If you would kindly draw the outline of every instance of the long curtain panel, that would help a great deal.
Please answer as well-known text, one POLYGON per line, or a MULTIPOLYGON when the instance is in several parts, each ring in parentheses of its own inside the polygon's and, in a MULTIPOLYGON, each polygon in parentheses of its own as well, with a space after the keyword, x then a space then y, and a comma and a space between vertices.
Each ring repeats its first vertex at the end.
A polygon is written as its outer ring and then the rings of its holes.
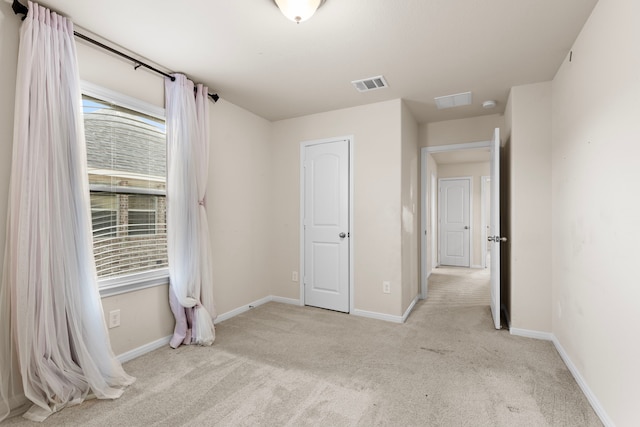
POLYGON ((208 88, 201 85, 196 86, 182 74, 174 74, 175 81, 167 78, 165 83, 167 145, 167 235, 170 281, 170 304, 176 323, 170 346, 176 348, 182 344, 211 345, 215 339, 214 321, 216 316, 213 294, 209 236, 205 197, 208 172, 209 149, 208 88))
POLYGON ((17 77, 13 150, 5 256, 0 294, 2 313, 0 328, 1 402, 0 420, 7 416, 7 410, 23 396, 33 404, 24 416, 38 422, 66 406, 80 404, 90 393, 99 398, 118 398, 134 379, 125 373, 111 349, 99 294, 93 253, 86 155, 73 24, 69 20, 29 1, 29 12, 21 27, 17 77))

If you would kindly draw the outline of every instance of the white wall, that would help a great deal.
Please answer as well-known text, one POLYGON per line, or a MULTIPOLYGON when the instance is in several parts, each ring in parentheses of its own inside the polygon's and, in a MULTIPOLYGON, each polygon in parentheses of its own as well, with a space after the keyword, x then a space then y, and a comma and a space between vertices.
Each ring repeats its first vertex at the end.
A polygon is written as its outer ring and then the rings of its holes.
POLYGON ((513 87, 509 99, 511 113, 509 151, 510 173, 505 178, 509 180, 510 192, 510 209, 508 213, 510 224, 510 230, 507 234, 510 253, 510 310, 511 326, 515 328, 547 332, 551 330, 551 220, 551 82, 513 87))
POLYGON ((600 0, 575 43, 571 62, 566 58, 553 81, 552 158, 552 315, 553 332, 614 424, 621 427, 638 425, 638 403, 640 399, 640 283, 637 266, 640 235, 638 184, 640 180, 640 57, 638 50, 640 35, 640 3, 636 0, 600 0))
POLYGON ((472 249, 470 255, 470 267, 482 267, 482 245, 487 244, 481 239, 482 233, 482 226, 481 222, 482 214, 481 192, 482 190, 481 177, 490 175, 490 162, 472 162, 466 163, 442 164, 438 166, 438 178, 472 177, 472 186, 471 203, 472 215, 471 222, 473 240, 472 241, 472 249))
POLYGON ((299 207, 300 195, 299 158, 300 142, 349 135, 354 135, 354 229, 350 231, 354 242, 354 304, 356 309, 398 316, 402 314, 401 209, 402 162, 401 131, 401 100, 384 102, 273 122, 272 151, 273 172, 272 189, 272 290, 273 295, 289 298, 299 298, 299 284, 291 281, 291 271, 298 270, 300 264, 299 233, 299 207), (382 281, 391 281, 391 294, 382 293, 382 281))

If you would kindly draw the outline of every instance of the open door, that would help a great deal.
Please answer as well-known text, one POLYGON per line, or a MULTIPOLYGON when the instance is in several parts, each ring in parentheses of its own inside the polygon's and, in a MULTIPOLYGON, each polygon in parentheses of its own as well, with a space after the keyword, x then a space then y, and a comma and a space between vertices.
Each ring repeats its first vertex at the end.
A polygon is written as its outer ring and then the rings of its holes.
POLYGON ((488 239, 492 246, 490 253, 490 277, 491 299, 491 310, 494 323, 496 329, 501 329, 501 325, 500 310, 501 306, 500 287, 500 246, 501 242, 506 241, 506 237, 500 237, 500 139, 499 128, 495 128, 493 139, 491 146, 491 159, 490 196, 491 200, 490 213, 490 229, 488 239))

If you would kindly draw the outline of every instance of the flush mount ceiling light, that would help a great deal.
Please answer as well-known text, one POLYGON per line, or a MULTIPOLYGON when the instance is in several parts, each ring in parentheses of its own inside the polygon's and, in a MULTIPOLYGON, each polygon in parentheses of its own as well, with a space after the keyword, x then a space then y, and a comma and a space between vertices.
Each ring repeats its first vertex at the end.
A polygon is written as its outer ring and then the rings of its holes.
POLYGON ((325 0, 273 0, 276 5, 287 18, 297 23, 303 22, 311 18, 318 8, 324 4, 325 0))
POLYGON ((482 107, 486 109, 496 108, 496 101, 492 100, 487 100, 482 103, 482 107))

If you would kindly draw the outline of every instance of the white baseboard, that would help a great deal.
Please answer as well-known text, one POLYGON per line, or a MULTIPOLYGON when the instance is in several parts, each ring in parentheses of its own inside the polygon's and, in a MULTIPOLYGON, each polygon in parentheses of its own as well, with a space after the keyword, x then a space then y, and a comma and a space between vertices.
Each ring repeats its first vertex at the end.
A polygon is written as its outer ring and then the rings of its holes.
POLYGON ((218 323, 229 319, 233 317, 243 313, 251 309, 272 301, 282 303, 294 305, 300 305, 299 299, 288 298, 277 296, 270 295, 235 309, 222 314, 217 317, 214 323, 218 323))
MULTIPOLYGON (((214 323, 216 324, 223 321, 245 312, 251 309, 271 301, 288 304, 299 305, 299 300, 295 299, 275 296, 268 296, 253 302, 220 315, 216 319, 214 323)), ((118 355, 117 354, 117 359, 122 363, 129 361, 169 344, 172 335, 170 335, 118 355)))
POLYGON ((272 296, 272 301, 282 303, 294 305, 301 305, 301 303, 299 299, 281 297, 277 296, 272 296))
POLYGON ((511 328, 510 332, 512 335, 551 341, 554 345, 564 363, 570 371, 583 393, 600 419, 604 426, 609 427, 615 427, 615 425, 604 409, 599 401, 593 392, 589 387, 577 368, 573 363, 555 335, 553 333, 530 330, 515 328, 511 328))
POLYGON ((122 363, 129 361, 169 344, 172 334, 134 349, 118 355, 117 359, 122 363))
POLYGON ((579 371, 573 363, 564 349, 556 337, 552 334, 552 341, 556 349, 567 367, 570 371, 596 413, 605 427, 615 427, 615 425, 604 409, 599 401, 582 376, 579 371))
POLYGON ((232 310, 222 314, 218 315, 214 323, 216 324, 229 319, 250 310, 251 309, 259 306, 268 302, 272 301, 273 297, 272 296, 268 296, 255 301, 232 310))
POLYGON ((402 317, 402 323, 406 322, 406 320, 412 311, 418 301, 420 297, 420 295, 417 295, 406 310, 402 317))
POLYGON ((368 311, 365 310, 353 309, 350 314, 357 316, 365 317, 374 319, 387 321, 395 323, 403 323, 403 316, 398 316, 381 313, 368 311))
POLYGON ((516 328, 510 328, 510 334, 512 335, 524 337, 537 339, 549 341, 553 341, 554 337, 552 333, 546 332, 516 328))

